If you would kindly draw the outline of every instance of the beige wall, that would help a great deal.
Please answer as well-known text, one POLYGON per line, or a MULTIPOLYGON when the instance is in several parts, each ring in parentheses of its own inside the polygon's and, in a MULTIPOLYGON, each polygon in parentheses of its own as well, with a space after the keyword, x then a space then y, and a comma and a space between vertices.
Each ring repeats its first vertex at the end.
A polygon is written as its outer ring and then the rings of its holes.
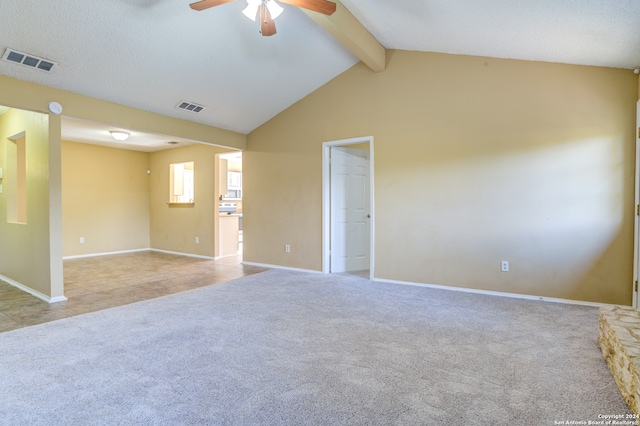
MULTIPOLYGON (((30 228, 28 237, 21 237, 17 249, 7 247, 10 242, 9 235, 0 227, 0 246, 3 253, 10 253, 0 259, 0 274, 28 286, 54 299, 63 296, 63 261, 61 155, 61 116, 49 115, 48 152, 42 151, 34 157, 46 158, 48 170, 48 182, 41 188, 36 205, 41 215, 47 218, 46 227, 30 228), (46 256, 44 251, 40 254, 39 250, 48 250, 46 256), (49 202, 46 207, 42 202, 49 202)), ((238 133, 165 116, 87 97, 64 91, 14 79, 0 75, 0 105, 48 114, 47 105, 51 101, 61 102, 65 115, 88 120, 107 123, 119 127, 146 132, 169 135, 193 140, 216 146, 228 146, 242 150, 246 145, 246 136, 238 133)))
POLYGON ((14 79, 4 76, 0 76, 0 105, 4 105, 39 111, 46 111, 48 103, 53 100, 59 102, 63 107, 63 115, 102 123, 106 123, 119 127, 146 132, 179 137, 214 145, 225 146, 243 149, 246 145, 246 136, 242 134, 196 123, 157 114, 68 92, 14 79))
POLYGON ((62 296, 62 287, 61 252, 53 244, 59 235, 56 230, 50 233, 51 227, 59 223, 60 217, 57 211, 60 207, 59 192, 55 191, 50 193, 50 182, 57 182, 61 167, 54 161, 59 158, 60 143, 59 138, 49 138, 50 128, 55 132, 57 126, 59 132, 59 119, 50 123, 46 114, 15 109, 11 109, 0 117, 0 164, 7 177, 2 180, 3 186, 11 186, 9 168, 16 166, 6 164, 7 138, 25 131, 27 176, 26 177, 27 219, 25 224, 7 223, 7 192, 0 193, 0 274, 18 283, 29 287, 42 295, 53 298, 62 296))
POLYGON ((320 271, 321 265, 321 142, 370 135, 374 136, 375 164, 375 274, 378 278, 620 304, 631 304, 633 235, 635 108, 639 78, 626 70, 427 53, 391 51, 387 71, 375 75, 360 63, 251 133, 244 157, 244 260, 320 271), (511 272, 500 273, 500 261, 510 260, 511 272), (292 244, 292 253, 284 253, 284 244, 292 244))
POLYGON ((62 141, 63 252, 64 256, 71 256, 150 248, 149 199, 149 153, 62 141), (80 244, 80 237, 84 237, 86 243, 80 244))
POLYGON ((122 251, 148 248, 213 257, 215 253, 214 246, 214 221, 216 212, 215 175, 215 155, 224 150, 205 145, 197 145, 151 153, 109 148, 79 143, 63 142, 63 239, 65 256, 122 251), (196 201, 194 206, 184 207, 169 207, 169 164, 194 161, 196 201), (79 242, 81 235, 86 239, 84 245, 79 242), (194 237, 199 237, 200 241, 197 245, 194 237))
POLYGON ((229 151, 223 149, 199 144, 176 149, 156 152, 151 154, 150 159, 151 178, 150 185, 151 190, 150 195, 150 231, 151 248, 210 257, 215 257, 214 224, 217 207, 216 154, 229 151), (193 206, 169 206, 169 164, 174 163, 188 162, 194 160, 194 180, 195 202, 193 206), (195 244, 195 237, 199 237, 199 244, 195 244))

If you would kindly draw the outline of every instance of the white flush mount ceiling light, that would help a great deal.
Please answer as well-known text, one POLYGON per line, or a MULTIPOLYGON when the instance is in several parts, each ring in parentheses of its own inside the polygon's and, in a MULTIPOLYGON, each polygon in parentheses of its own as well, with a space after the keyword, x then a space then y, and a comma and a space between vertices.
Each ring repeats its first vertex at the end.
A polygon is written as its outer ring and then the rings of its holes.
POLYGON ((128 139, 130 135, 130 133, 123 131, 110 131, 112 138, 118 141, 124 141, 128 139))

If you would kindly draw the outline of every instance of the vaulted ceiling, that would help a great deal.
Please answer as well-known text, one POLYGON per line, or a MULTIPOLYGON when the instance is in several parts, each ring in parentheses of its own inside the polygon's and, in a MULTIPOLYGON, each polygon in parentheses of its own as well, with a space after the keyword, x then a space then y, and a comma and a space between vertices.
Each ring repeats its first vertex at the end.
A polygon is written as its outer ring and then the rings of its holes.
MULTIPOLYGON (((0 74, 137 108, 243 133, 248 133, 355 64, 363 56, 353 46, 333 36, 346 29, 342 27, 332 33, 319 24, 324 17, 284 4, 284 13, 276 19, 277 35, 263 38, 258 31, 258 24, 247 19, 241 12, 247 2, 239 0, 199 12, 189 9, 190 0, 83 0, 48 1, 38 0, 1 0, 0 5, 0 53, 10 48, 56 62, 57 66, 49 73, 0 60, 0 74), (183 100, 206 107, 198 114, 175 108, 183 100)), ((463 54, 633 69, 640 66, 640 0, 474 0, 343 0, 340 6, 361 25, 385 48, 463 54)), ((354 26, 340 21, 336 25, 354 26)))

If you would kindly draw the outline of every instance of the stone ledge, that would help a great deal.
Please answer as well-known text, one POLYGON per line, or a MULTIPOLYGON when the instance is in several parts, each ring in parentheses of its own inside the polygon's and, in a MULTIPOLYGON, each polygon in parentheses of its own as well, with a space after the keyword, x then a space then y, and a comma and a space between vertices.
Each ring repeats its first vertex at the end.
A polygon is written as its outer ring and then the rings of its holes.
POLYGON ((619 388, 624 399, 633 413, 640 416, 640 310, 625 306, 613 306, 599 308, 599 331, 598 344, 605 360, 619 388))

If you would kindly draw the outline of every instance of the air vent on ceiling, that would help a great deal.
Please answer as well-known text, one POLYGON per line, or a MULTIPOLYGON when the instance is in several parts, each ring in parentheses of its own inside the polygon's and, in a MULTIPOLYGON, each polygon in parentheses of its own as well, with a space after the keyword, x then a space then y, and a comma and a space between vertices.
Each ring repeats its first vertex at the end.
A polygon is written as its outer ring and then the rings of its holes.
POLYGON ((45 59, 11 49, 7 48, 2 58, 3 60, 19 64, 30 68, 34 68, 41 71, 48 72, 52 72, 56 65, 59 65, 56 62, 45 59))
POLYGON ((206 107, 201 105, 186 101, 181 101, 176 107, 176 108, 188 111, 195 113, 199 113, 205 109, 206 107))

